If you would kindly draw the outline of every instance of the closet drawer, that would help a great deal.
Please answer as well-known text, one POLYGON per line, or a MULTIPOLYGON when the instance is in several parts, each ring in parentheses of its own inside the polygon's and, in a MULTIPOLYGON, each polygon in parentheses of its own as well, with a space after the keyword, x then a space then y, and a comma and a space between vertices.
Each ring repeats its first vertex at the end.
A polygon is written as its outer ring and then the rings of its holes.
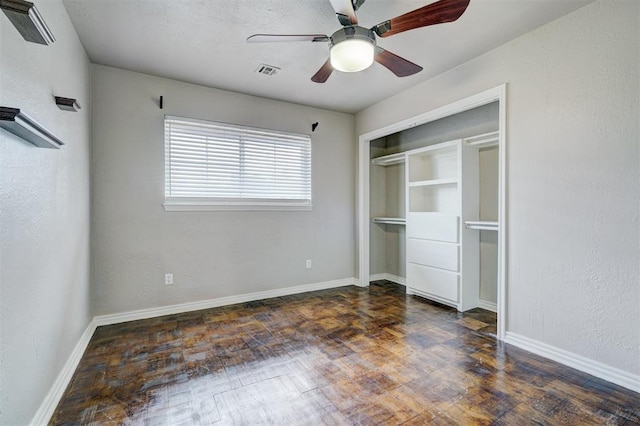
POLYGON ((407 286, 444 299, 457 303, 458 301, 458 283, 459 277, 457 273, 432 268, 412 263, 408 263, 406 272, 407 280, 407 286))
POLYGON ((415 238, 433 240, 457 243, 459 236, 459 217, 451 215, 439 215, 420 213, 408 213, 406 221, 407 238, 415 238))
POLYGON ((457 244, 453 243, 442 242, 410 238, 407 238, 407 247, 406 254, 407 262, 444 269, 455 272, 459 271, 459 248, 457 244))

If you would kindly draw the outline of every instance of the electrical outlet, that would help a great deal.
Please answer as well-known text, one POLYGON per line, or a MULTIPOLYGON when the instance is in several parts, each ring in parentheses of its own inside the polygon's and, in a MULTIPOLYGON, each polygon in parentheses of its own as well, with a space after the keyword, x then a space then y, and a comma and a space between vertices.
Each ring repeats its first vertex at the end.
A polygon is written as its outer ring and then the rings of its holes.
POLYGON ((165 274, 165 285, 173 285, 173 275, 172 273, 169 273, 165 274))
POLYGON ((311 269, 312 265, 312 263, 311 259, 307 259, 306 262, 306 269, 311 269))

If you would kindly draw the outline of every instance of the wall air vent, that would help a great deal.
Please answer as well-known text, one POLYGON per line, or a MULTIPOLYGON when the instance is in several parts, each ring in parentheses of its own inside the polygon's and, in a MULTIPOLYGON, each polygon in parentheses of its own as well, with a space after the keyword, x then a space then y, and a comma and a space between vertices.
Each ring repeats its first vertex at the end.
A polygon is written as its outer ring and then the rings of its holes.
POLYGON ((256 72, 258 73, 268 75, 270 76, 276 74, 276 72, 280 70, 280 69, 281 68, 270 65, 265 64, 261 64, 257 67, 256 72))

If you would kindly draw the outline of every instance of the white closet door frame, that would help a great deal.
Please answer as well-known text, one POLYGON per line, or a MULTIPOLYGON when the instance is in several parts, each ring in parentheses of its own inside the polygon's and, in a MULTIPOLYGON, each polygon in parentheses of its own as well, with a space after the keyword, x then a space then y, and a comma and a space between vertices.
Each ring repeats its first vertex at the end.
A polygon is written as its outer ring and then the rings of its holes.
POLYGON ((478 107, 497 101, 499 102, 499 209, 498 213, 499 229, 497 307, 498 320, 497 327, 497 337, 502 341, 505 336, 507 309, 506 297, 507 281, 506 271, 507 267, 506 253, 508 228, 506 218, 506 176, 506 83, 499 86, 422 114, 370 132, 359 136, 358 206, 359 254, 359 285, 365 287, 369 285, 369 270, 370 240, 369 231, 370 213, 369 208, 370 192, 369 183, 370 141, 376 139, 478 107))

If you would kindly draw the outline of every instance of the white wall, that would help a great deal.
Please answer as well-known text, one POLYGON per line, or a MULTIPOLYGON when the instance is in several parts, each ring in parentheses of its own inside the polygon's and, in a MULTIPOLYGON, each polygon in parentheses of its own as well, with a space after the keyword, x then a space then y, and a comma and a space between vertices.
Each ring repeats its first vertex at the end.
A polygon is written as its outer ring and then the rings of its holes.
MULTIPOLYGON (((499 148, 495 146, 479 150, 479 189, 480 195, 479 214, 480 220, 498 221, 499 205, 499 148)), ((497 303, 498 256, 498 233, 494 231, 484 231, 479 231, 480 280, 479 299, 484 302, 497 303)))
MULTIPOLYGON (((390 255, 395 257, 396 253, 390 254, 387 253, 386 235, 388 230, 387 225, 369 222, 370 238, 370 274, 392 273, 396 272, 387 269, 387 260, 390 255)), ((371 217, 380 217, 391 216, 387 209, 387 190, 386 185, 389 180, 387 176, 388 172, 387 167, 377 166, 369 163, 370 171, 370 177, 369 179, 371 188, 375 188, 370 197, 370 209, 371 217)), ((372 159, 386 154, 386 149, 372 144, 370 154, 372 159)))
POLYGON ((637 321, 640 302, 640 230, 639 221, 640 187, 638 106, 640 102, 639 52, 640 48, 639 2, 618 0, 595 2, 437 77, 360 112, 356 117, 356 134, 362 134, 419 114, 504 83, 508 83, 507 122, 508 212, 507 331, 518 334, 634 374, 640 374, 640 328, 637 321))
POLYGON ((214 89, 107 67, 94 65, 92 69, 94 102, 93 127, 93 210, 95 313, 101 315, 209 299, 354 277, 355 148, 353 115, 332 112, 214 89), (309 134, 312 139, 312 184, 313 210, 298 212, 167 212, 162 208, 164 189, 164 114, 197 118, 309 134), (174 274, 174 286, 164 286, 164 275, 167 271, 174 274), (160 110, 157 103, 159 95, 164 95, 165 108, 160 110), (312 259, 312 269, 305 269, 305 259, 312 259), (319 127, 312 134, 310 125, 319 121, 319 127))
POLYGON ((0 424, 26 424, 31 420, 91 319, 90 310, 90 246, 89 235, 90 213, 90 74, 89 61, 61 2, 52 0, 36 4, 56 39, 55 43, 47 46, 26 42, 4 14, 0 12, 0 105, 19 108, 43 125, 66 143, 60 150, 38 148, 0 128, 0 424), (78 112, 61 111, 55 104, 54 95, 76 98, 83 108, 78 112))

